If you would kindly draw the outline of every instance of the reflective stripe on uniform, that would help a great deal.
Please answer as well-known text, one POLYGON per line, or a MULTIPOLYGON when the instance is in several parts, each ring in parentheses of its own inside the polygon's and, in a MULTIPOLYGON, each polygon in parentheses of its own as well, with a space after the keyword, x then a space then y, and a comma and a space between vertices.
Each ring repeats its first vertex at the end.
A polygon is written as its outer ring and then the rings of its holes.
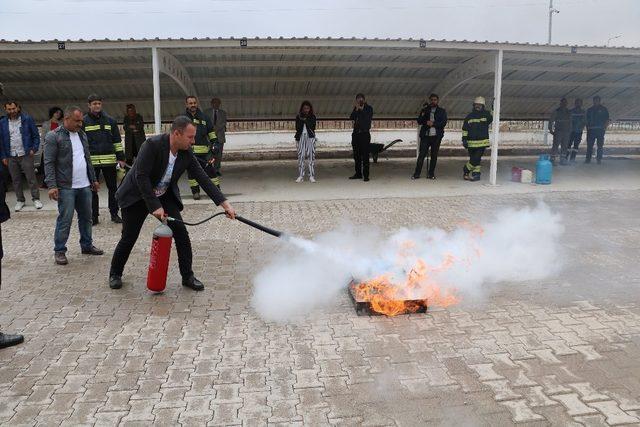
POLYGON ((482 140, 467 140, 467 144, 468 148, 472 148, 487 147, 491 144, 489 139, 484 139, 482 140))
POLYGON ((188 182, 189 186, 192 187, 197 187, 198 185, 197 180, 193 179, 189 179, 188 182))
POLYGON ((104 129, 107 130, 111 131, 109 130, 111 130, 111 125, 107 124, 108 125, 104 125, 104 129))
POLYGON ((208 137, 210 140, 214 140, 218 138, 217 137, 215 131, 213 131, 208 133, 208 137))
POLYGON ((123 145, 120 141, 119 143, 115 143, 113 144, 114 148, 114 151, 118 152, 119 151, 123 151, 123 145))
POLYGON ((200 145, 195 145, 194 144, 193 149, 194 154, 206 154, 209 152, 209 148, 208 146, 200 145))
POLYGON ((218 177, 213 177, 215 178, 211 178, 211 181, 214 185, 219 186, 220 184, 220 178, 218 177))
POLYGON ((116 163, 117 159, 115 154, 106 154, 102 155, 92 155, 90 156, 92 165, 112 165, 116 163))
POLYGON ((465 137, 469 136, 468 135, 468 131, 467 130, 463 130, 462 132, 462 136, 465 137))
POLYGON ((486 116, 481 118, 475 119, 468 119, 467 122, 470 123, 477 123, 486 122, 487 120, 486 116))
POLYGON ((101 125, 88 125, 90 126, 85 126, 84 130, 86 131, 84 132, 88 132, 100 130, 101 125))
POLYGON ((206 125, 206 121, 204 120, 200 120, 196 118, 194 118, 193 117, 192 122, 197 125, 201 124, 206 125))

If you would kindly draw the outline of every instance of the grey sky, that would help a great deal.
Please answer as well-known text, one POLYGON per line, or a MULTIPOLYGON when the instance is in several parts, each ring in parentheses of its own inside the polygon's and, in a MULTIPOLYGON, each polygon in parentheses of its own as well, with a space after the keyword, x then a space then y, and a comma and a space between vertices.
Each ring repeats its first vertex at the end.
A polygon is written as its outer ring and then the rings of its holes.
MULTIPOLYGON (((547 35, 548 0, 318 0, 314 1, 260 0, 26 0, 17 1, 0 0, 0 38, 14 40, 118 38, 235 37, 271 36, 370 37, 391 37, 460 40, 479 40, 545 43, 547 35)), ((640 47, 640 0, 554 0, 554 6, 562 12, 554 16, 554 43, 604 45, 610 37, 621 35, 610 44, 640 47)))

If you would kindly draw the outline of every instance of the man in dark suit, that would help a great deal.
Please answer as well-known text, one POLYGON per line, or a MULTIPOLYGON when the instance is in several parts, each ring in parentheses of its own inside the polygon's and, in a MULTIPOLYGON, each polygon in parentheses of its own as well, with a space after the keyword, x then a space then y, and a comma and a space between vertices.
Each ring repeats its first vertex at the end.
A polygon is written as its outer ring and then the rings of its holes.
MULTIPOLYGON (((196 127, 187 116, 179 116, 173 121, 170 134, 160 134, 149 139, 142 145, 135 163, 123 181, 116 194, 118 203, 122 210, 123 225, 121 238, 114 252, 110 270, 109 287, 116 290, 122 287, 122 273, 148 213, 160 220, 165 220, 169 216, 181 220, 180 212, 183 208, 177 183, 181 175, 187 170, 215 203, 223 208, 228 218, 235 219, 235 211, 223 195, 211 181, 204 171, 190 148, 195 143, 196 127)), ((169 226, 173 231, 183 285, 197 291, 203 290, 204 286, 194 275, 192 268, 192 247, 186 227, 182 223, 170 222, 169 226)))

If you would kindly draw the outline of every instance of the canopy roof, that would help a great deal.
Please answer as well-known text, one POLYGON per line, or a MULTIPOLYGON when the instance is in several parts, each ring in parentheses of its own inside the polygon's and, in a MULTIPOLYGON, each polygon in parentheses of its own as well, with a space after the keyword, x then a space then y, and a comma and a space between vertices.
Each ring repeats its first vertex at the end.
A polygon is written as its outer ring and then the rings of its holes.
POLYGON ((590 97, 600 95, 615 120, 640 120, 640 49, 461 41, 297 38, 289 39, 230 39, 45 41, 0 41, 0 77, 5 97, 15 98, 37 119, 44 119, 49 106, 75 104, 84 107, 88 93, 97 92, 105 98, 105 110, 117 118, 122 118, 126 103, 134 103, 145 118, 151 119, 154 112, 152 58, 152 48, 158 52, 162 119, 167 121, 184 110, 184 96, 188 93, 198 94, 202 107, 208 107, 211 96, 219 96, 232 119, 291 119, 304 99, 311 100, 319 118, 345 118, 350 113, 355 93, 364 92, 375 111, 375 118, 413 118, 430 93, 435 90, 452 118, 461 118, 470 110, 473 97, 483 95, 490 102, 493 96, 495 53, 503 50, 502 119, 545 119, 561 97, 585 97, 585 106, 590 105, 590 97))

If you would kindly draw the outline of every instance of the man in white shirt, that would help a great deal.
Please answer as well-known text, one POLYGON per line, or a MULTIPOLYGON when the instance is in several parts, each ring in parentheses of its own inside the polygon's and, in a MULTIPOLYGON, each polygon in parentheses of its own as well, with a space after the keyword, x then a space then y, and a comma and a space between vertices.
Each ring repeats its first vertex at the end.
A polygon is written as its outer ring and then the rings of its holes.
POLYGON ((82 129, 83 115, 81 110, 77 107, 70 107, 64 113, 64 125, 47 134, 45 148, 45 181, 49 189, 49 198, 58 202, 58 215, 54 237, 54 258, 56 263, 60 265, 69 264, 66 255, 67 249, 66 245, 68 238, 73 217, 74 210, 78 212, 78 224, 80 235, 81 253, 91 255, 103 255, 104 252, 93 245, 92 238, 92 191, 99 191, 99 184, 95 177, 94 169, 91 165, 89 149, 86 135, 82 129))

